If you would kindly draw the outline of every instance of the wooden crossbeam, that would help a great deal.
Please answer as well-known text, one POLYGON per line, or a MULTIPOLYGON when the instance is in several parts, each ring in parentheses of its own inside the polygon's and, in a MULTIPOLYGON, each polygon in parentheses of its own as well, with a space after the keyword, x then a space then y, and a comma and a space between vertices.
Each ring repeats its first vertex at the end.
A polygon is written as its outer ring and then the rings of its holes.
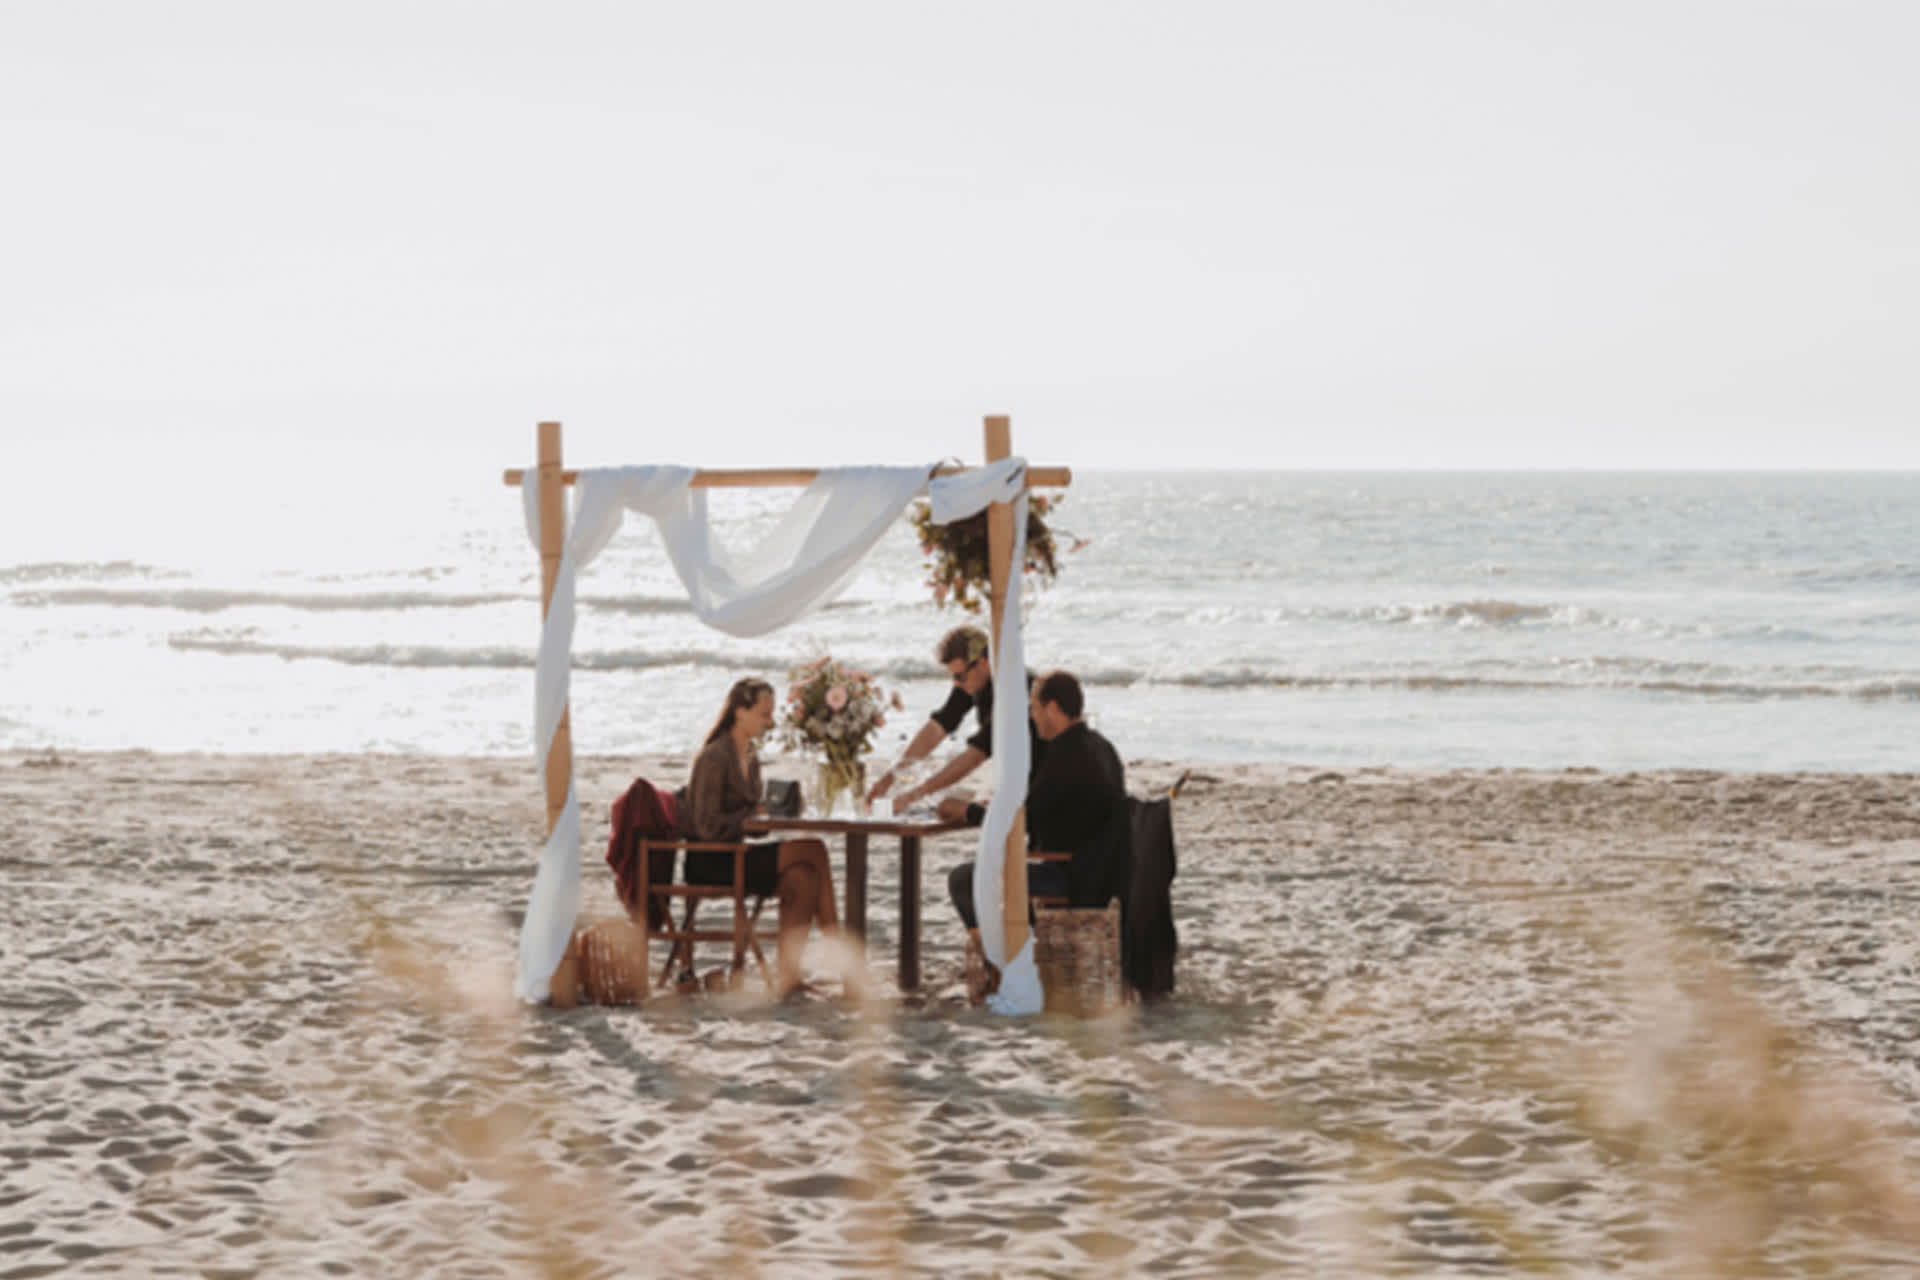
MULTIPOLYGON (((816 468, 762 468, 758 469, 702 469, 697 471, 690 482, 693 488, 717 488, 804 486, 812 483, 821 472, 816 468)), ((1071 486, 1072 469, 1062 466, 1029 467, 1027 475, 1029 488, 1062 488, 1071 486)), ((520 486, 525 475, 522 468, 504 470, 503 481, 508 486, 520 486)), ((936 476, 953 475, 972 468, 956 465, 943 465, 932 472, 936 476)), ((576 484, 579 470, 561 470, 560 483, 567 485, 576 484)))

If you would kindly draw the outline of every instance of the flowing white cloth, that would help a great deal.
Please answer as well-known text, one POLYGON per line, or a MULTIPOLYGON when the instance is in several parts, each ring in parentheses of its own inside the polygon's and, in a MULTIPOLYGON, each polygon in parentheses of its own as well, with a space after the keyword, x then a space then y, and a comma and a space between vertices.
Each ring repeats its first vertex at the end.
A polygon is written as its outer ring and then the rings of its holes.
POLYGON ((1021 596, 1028 508, 1025 459, 1008 458, 977 469, 937 479, 929 486, 932 519, 943 524, 969 516, 998 501, 1014 503, 1014 546, 1000 632, 994 644, 993 793, 983 825, 974 868, 973 887, 983 951, 1001 970, 1000 987, 988 1000, 989 1008, 1006 1016, 1037 1013, 1043 1008, 1043 992, 1034 958, 1031 934, 1019 954, 1007 959, 1004 923, 1004 874, 1006 841, 1024 805, 1030 756, 1028 733, 1028 698, 1021 615, 1021 596))
MULTIPOLYGON (((543 629, 536 670, 534 751, 542 774, 568 696, 577 574, 608 544, 628 510, 653 518, 700 620, 737 636, 761 635, 793 621, 839 594, 872 546, 928 482, 933 467, 849 468, 823 471, 759 545, 739 554, 716 541, 708 521, 705 491, 691 488, 691 468, 659 466, 582 470, 574 489, 574 510, 543 629)), ((581 826, 577 797, 571 784, 543 851, 521 933, 515 992, 524 1000, 542 1001, 570 938, 579 903, 581 826)), ((536 467, 522 476, 528 536, 539 543, 539 495, 536 467)))

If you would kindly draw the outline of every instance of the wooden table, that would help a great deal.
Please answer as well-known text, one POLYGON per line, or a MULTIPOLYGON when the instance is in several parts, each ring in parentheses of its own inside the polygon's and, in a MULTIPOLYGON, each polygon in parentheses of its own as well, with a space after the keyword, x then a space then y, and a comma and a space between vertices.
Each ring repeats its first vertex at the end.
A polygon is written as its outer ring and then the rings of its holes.
POLYGON ((925 837, 968 828, 963 822, 876 816, 865 818, 788 817, 759 816, 748 819, 745 830, 751 835, 843 835, 845 849, 843 926, 864 943, 866 928, 868 840, 873 836, 897 836, 900 841, 900 926, 898 968, 899 987, 906 992, 919 986, 920 865, 922 841, 925 837))

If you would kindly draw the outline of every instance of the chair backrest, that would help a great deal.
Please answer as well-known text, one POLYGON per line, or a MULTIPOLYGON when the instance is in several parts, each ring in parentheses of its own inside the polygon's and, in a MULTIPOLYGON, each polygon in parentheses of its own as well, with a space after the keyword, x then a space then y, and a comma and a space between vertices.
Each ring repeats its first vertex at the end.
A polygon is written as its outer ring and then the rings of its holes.
MULTIPOLYGON (((653 906, 645 897, 644 884, 650 875, 640 867, 640 846, 642 839, 671 840, 677 835, 678 804, 673 791, 658 788, 646 778, 636 778, 612 806, 609 842, 605 858, 615 877, 617 894, 630 915, 653 906)), ((660 851, 652 856, 651 878, 656 881, 670 881, 673 877, 673 852, 664 851, 664 869, 660 851)))

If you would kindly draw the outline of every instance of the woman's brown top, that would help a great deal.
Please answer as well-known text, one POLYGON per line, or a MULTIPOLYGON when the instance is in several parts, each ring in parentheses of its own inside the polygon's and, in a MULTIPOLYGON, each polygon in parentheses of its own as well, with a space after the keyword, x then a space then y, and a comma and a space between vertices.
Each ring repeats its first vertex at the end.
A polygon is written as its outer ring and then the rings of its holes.
POLYGON ((757 755, 749 755, 744 773, 730 735, 724 734, 706 745, 696 757, 684 798, 683 832, 688 838, 702 841, 735 842, 743 838, 745 821, 762 802, 762 782, 757 755))

